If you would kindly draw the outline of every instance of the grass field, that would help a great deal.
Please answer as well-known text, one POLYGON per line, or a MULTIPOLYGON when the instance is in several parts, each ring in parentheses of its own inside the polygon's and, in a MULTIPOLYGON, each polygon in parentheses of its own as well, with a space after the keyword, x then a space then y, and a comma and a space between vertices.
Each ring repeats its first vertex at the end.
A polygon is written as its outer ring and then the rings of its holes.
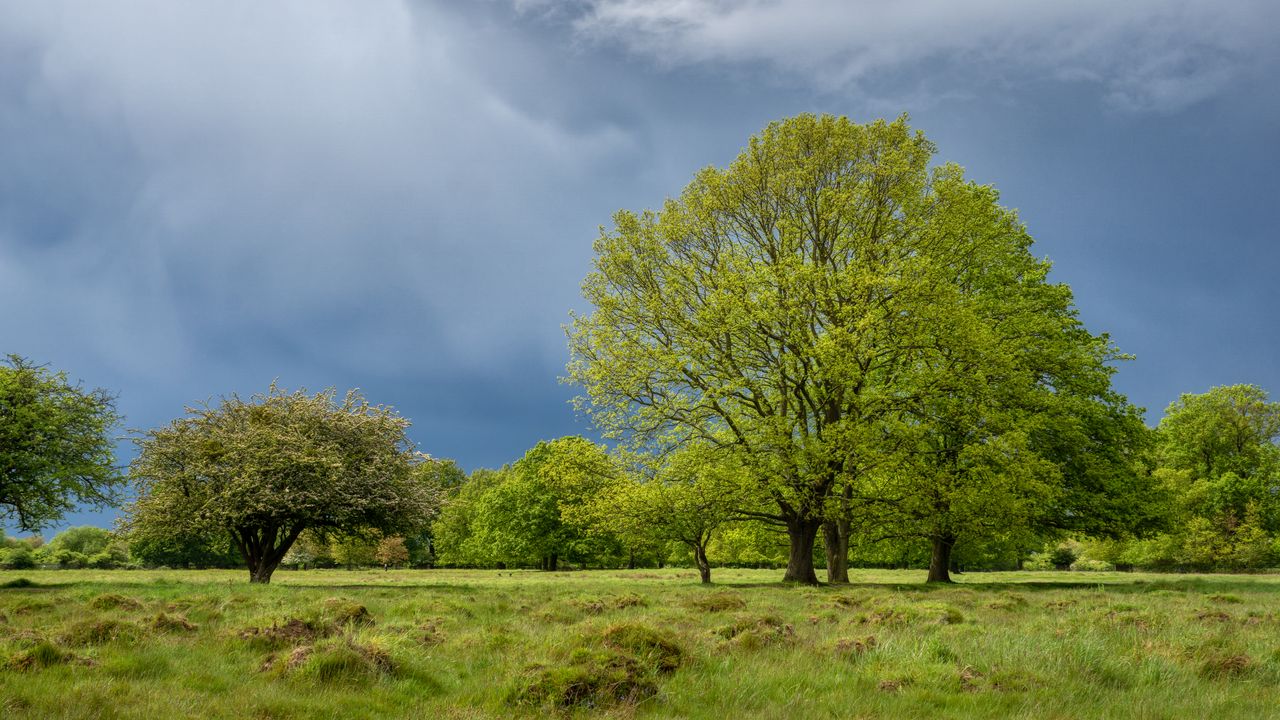
POLYGON ((478 571, 279 571, 270 586, 249 586, 242 571, 0 571, 0 718, 462 718, 566 716, 732 718, 1280 718, 1280 576, 1007 573, 965 574, 954 587, 925 587, 922 572, 860 571, 848 587, 794 587, 778 584, 779 571, 716 570, 716 586, 701 587, 690 570, 551 573, 478 571))

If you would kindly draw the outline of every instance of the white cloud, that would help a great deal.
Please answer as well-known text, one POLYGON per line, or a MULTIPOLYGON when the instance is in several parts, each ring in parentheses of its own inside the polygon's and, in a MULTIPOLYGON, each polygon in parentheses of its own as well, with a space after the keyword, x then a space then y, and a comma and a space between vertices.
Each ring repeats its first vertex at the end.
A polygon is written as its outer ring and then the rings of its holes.
POLYGON ((1226 4, 1201 0, 1074 0, 1064 3, 1054 0, 742 0, 581 0, 574 25, 578 34, 604 44, 617 44, 664 65, 736 64, 764 63, 821 90, 910 93, 912 88, 883 89, 884 76, 923 69, 959 84, 1057 79, 1096 82, 1114 105, 1125 110, 1173 112, 1209 97, 1230 80, 1248 72, 1261 55, 1274 52, 1280 20, 1280 5, 1270 0, 1235 0, 1226 4))

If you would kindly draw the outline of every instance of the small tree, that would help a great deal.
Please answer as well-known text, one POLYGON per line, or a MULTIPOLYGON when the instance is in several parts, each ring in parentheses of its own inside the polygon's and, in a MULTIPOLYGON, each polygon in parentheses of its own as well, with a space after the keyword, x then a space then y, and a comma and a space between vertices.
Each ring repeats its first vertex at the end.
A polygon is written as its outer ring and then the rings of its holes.
POLYGON ((409 561, 409 553, 403 537, 386 537, 378 544, 375 554, 377 560, 386 570, 393 566, 403 565, 409 561))
POLYGON ((124 480, 115 468, 111 432, 119 420, 112 396, 102 389, 89 390, 69 382, 64 372, 51 372, 13 354, 0 364, 0 521, 14 516, 21 530, 34 530, 57 519, 80 503, 104 505, 115 502, 115 490, 124 480))
POLYGON ((229 536, 250 570, 250 582, 266 583, 300 534, 308 529, 352 535, 412 531, 427 523, 438 504, 438 489, 416 478, 412 468, 416 456, 404 432, 409 423, 388 407, 372 405, 354 390, 340 400, 332 389, 313 395, 304 391, 286 392, 273 384, 267 392, 245 400, 233 394, 214 406, 187 409, 188 415, 138 438, 139 454, 130 467, 138 498, 127 510, 126 527, 135 538, 204 537, 223 532, 229 536))
POLYGON ((620 476, 592 499, 578 508, 575 516, 591 527, 637 543, 645 539, 680 543, 691 551, 702 583, 711 583, 711 566, 707 551, 716 531, 736 515, 736 509, 745 504, 746 474, 730 455, 705 447, 694 447, 674 454, 643 478, 620 476))

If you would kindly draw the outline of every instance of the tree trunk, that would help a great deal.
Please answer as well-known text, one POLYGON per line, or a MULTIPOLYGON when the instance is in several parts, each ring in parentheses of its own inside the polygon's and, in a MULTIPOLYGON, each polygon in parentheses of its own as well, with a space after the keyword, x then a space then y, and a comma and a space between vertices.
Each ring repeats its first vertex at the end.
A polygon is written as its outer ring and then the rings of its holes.
POLYGON ((949 572, 952 549, 955 541, 953 537, 947 536, 936 536, 931 539, 932 550, 927 583, 952 583, 949 572))
POLYGON ((231 535, 250 572, 250 583, 261 584, 269 584, 272 575, 304 528, 300 526, 291 529, 268 526, 264 528, 239 528, 231 531, 231 535))
POLYGON ((259 564, 255 566, 251 566, 250 573, 250 583, 265 584, 269 584, 272 575, 277 566, 273 564, 264 562, 260 560, 259 564))
POLYGON ((558 558, 556 553, 552 553, 548 559, 548 565, 547 569, 554 572, 558 570, 558 558))
POLYGON ((847 520, 833 521, 829 520, 823 523, 824 543, 827 562, 827 583, 849 583, 848 568, 849 524, 847 520))
POLYGON ((787 528, 790 544, 790 549, 787 569, 783 582, 795 582, 813 585, 818 583, 813 562, 813 551, 818 531, 822 524, 820 520, 809 518, 793 518, 787 519, 787 528))
POLYGON ((706 549, 704 545, 694 543, 693 548, 695 557, 695 561, 701 578, 701 583, 706 584, 711 584, 711 568, 706 553, 706 549))

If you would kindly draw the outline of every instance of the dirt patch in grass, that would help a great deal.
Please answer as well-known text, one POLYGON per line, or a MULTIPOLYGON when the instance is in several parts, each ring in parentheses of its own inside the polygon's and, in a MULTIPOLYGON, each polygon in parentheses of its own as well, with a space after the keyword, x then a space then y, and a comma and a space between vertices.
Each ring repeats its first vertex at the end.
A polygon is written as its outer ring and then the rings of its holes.
POLYGON ((688 604, 691 608, 707 612, 721 612, 733 610, 739 610, 745 608, 746 602, 737 594, 725 592, 717 592, 692 599, 688 604))

